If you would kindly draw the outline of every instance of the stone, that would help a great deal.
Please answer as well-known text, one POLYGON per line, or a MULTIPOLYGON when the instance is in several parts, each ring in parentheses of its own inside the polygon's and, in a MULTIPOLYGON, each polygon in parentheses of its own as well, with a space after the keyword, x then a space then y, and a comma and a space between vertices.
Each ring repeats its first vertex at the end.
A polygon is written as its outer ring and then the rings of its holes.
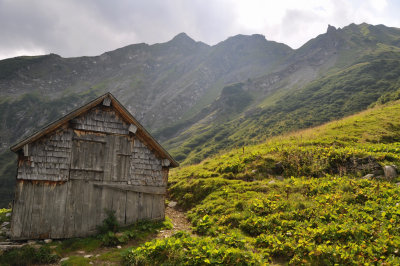
POLYGON ((273 184, 277 182, 274 180, 272 180, 267 183, 269 184, 273 184))
POLYGON ((65 257, 61 259, 60 262, 66 261, 70 258, 69 257, 65 257))
POLYGON ((374 174, 368 174, 364 176, 363 175, 362 179, 370 179, 374 177, 374 174))
POLYGON ((6 217, 10 217, 11 216, 11 212, 7 213, 6 212, 6 217))
POLYGON ((397 177, 397 173, 396 168, 395 166, 385 166, 383 167, 385 178, 385 179, 390 180, 392 180, 397 177))
POLYGON ((81 251, 77 251, 78 254, 85 254, 85 251, 79 250, 81 251))
POLYGON ((28 240, 27 243, 29 245, 36 245, 36 241, 34 240, 28 240))
POLYGON ((117 249, 121 249, 122 248, 119 244, 117 247, 117 249))
POLYGON ((284 170, 283 164, 281 162, 277 162, 279 163, 276 163, 272 169, 275 174, 283 174, 284 170))
POLYGON ((167 206, 172 208, 176 206, 177 204, 177 202, 173 201, 171 201, 167 204, 169 205, 167 206))
POLYGON ((85 255, 84 258, 90 258, 94 255, 89 254, 87 255, 85 255))
POLYGON ((5 227, 9 225, 11 223, 9 222, 3 222, 2 225, 2 227, 5 227))
POLYGON ((45 239, 44 242, 45 243, 47 244, 52 242, 52 239, 45 239))

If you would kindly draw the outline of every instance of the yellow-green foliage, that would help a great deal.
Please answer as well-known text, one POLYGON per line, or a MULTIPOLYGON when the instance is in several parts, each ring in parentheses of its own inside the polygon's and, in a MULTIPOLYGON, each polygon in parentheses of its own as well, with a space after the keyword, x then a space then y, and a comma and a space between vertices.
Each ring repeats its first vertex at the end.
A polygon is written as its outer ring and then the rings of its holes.
POLYGON ((7 209, 3 208, 4 209, 0 209, 0 223, 2 223, 6 221, 10 221, 11 216, 8 216, 7 218, 7 213, 11 213, 11 209, 7 209))
POLYGON ((126 264, 133 265, 211 265, 257 265, 261 264, 261 256, 258 254, 254 254, 251 250, 246 247, 246 243, 241 236, 235 234, 229 235, 222 234, 216 238, 208 237, 204 237, 200 238, 191 236, 187 233, 183 232, 178 233, 166 239, 159 239, 146 243, 142 246, 134 249, 130 252, 126 254, 125 259, 126 264))
POLYGON ((199 257, 206 263, 217 264, 208 250, 213 248, 211 244, 203 250, 188 248, 188 242, 194 245, 206 239, 211 243, 223 235, 232 235, 244 241, 244 245, 236 248, 245 254, 250 250, 262 257, 249 257, 252 263, 259 264, 279 259, 294 264, 330 265, 337 264, 355 265, 369 263, 400 264, 400 187, 396 185, 397 180, 390 182, 378 178, 369 180, 360 178, 372 169, 350 168, 355 161, 366 159, 380 165, 400 165, 400 103, 396 102, 389 105, 380 106, 342 120, 284 136, 272 138, 263 144, 240 148, 204 161, 199 164, 180 168, 171 172, 169 193, 183 207, 189 210, 189 217, 199 238, 179 242, 177 238, 155 242, 134 250, 127 256, 131 262, 148 263, 152 261, 163 263, 173 263, 190 256, 199 257), (164 255, 160 261, 156 251, 164 255))
POLYGON ((380 162, 395 164, 399 163, 400 149, 400 122, 398 118, 400 114, 400 103, 396 102, 389 105, 379 106, 356 115, 318 127, 297 132, 280 137, 274 137, 262 144, 234 149, 227 153, 205 160, 199 164, 175 169, 171 172, 170 183, 187 182, 183 179, 219 177, 237 178, 242 179, 246 174, 248 178, 261 179, 273 176, 272 169, 278 161, 287 166, 285 170, 291 170, 282 174, 287 176, 296 175, 323 175, 330 172, 330 163, 338 159, 345 161, 352 158, 360 158, 372 156, 380 162))

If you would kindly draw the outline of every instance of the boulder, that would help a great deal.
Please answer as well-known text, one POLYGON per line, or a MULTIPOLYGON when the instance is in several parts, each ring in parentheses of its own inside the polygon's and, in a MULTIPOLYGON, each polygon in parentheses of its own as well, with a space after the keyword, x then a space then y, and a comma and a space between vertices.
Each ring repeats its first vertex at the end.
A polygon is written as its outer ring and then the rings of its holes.
POLYGON ((362 179, 370 179, 374 177, 374 174, 368 174, 364 176, 363 175, 362 179))
POLYGON ((171 201, 167 204, 169 205, 167 206, 172 208, 176 206, 177 204, 177 202, 173 201, 171 201))
POLYGON ((392 165, 393 166, 384 166, 383 168, 386 181, 387 180, 392 180, 397 177, 397 172, 396 167, 392 165))
POLYGON ((60 262, 63 262, 69 260, 69 257, 65 257, 61 259, 60 262))
POLYGON ((2 227, 5 227, 9 225, 11 223, 9 222, 3 222, 2 225, 2 227))
POLYGON ((272 169, 274 173, 274 174, 279 175, 283 174, 284 170, 284 167, 282 163, 281 162, 277 162, 279 163, 276 163, 272 169))
POLYGON ((27 244, 33 246, 31 245, 35 245, 38 243, 34 240, 29 240, 28 239, 27 244))

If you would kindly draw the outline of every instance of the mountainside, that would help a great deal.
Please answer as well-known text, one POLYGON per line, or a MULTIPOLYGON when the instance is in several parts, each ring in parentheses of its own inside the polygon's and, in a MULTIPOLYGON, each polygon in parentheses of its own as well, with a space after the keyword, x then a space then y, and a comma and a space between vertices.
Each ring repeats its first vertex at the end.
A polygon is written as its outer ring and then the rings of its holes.
POLYGON ((141 264, 155 262, 159 264, 178 264, 181 260, 197 262, 207 260, 211 263, 227 263, 262 265, 269 263, 303 265, 342 265, 381 264, 396 265, 400 263, 398 248, 400 244, 400 213, 398 208, 400 197, 399 177, 388 174, 400 165, 400 122, 398 118, 400 111, 400 102, 396 101, 325 125, 273 138, 261 144, 235 149, 223 154, 209 158, 196 165, 180 167, 171 172, 169 194, 182 208, 186 209, 194 231, 200 237, 191 237, 187 234, 178 234, 169 238, 153 241, 131 251, 127 256, 132 263, 139 257, 141 264), (224 256, 211 250, 224 250, 224 256))
POLYGON ((327 32, 318 36, 296 50, 282 44, 267 40, 261 35, 236 35, 213 46, 195 41, 184 33, 179 34, 169 42, 151 45, 135 44, 93 57, 65 58, 53 54, 33 57, 19 57, 0 60, 0 186, 4 191, 4 204, 12 198, 10 192, 15 174, 14 155, 7 151, 10 145, 40 127, 106 91, 112 92, 146 128, 152 132, 177 160, 186 164, 195 163, 222 150, 259 142, 271 136, 298 129, 313 126, 363 110, 374 104, 399 99, 400 55, 400 30, 380 25, 352 24, 339 30, 329 26, 327 32))
MULTIPOLYGON (((187 163, 195 163, 223 149, 235 147, 257 142, 271 136, 297 129, 305 128, 343 117, 365 109, 376 103, 397 99, 399 94, 400 70, 399 66, 400 52, 399 40, 400 30, 381 26, 373 26, 365 24, 353 25, 340 29, 328 28, 328 32, 310 41, 282 61, 282 70, 232 85, 225 88, 241 87, 241 91, 235 90, 249 100, 234 102, 235 96, 224 99, 226 95, 222 94, 209 106, 203 109, 200 116, 181 124, 181 128, 186 127, 179 134, 165 141, 165 145, 181 160, 187 163), (237 110, 230 110, 228 116, 212 107, 216 105, 223 109, 224 103, 235 105, 237 110), (238 103, 241 107, 237 108, 238 103)), ((172 131, 168 127, 161 135, 172 131)), ((178 129, 180 125, 176 125, 174 129, 178 129)))

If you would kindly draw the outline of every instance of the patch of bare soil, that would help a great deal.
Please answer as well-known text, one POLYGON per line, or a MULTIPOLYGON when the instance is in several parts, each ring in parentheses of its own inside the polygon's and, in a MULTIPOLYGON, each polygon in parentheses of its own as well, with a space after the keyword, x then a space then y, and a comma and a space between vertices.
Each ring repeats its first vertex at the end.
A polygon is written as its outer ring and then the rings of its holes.
POLYGON ((175 208, 169 207, 167 206, 165 211, 165 215, 171 219, 173 226, 173 228, 169 230, 162 230, 157 234, 156 238, 165 238, 170 236, 179 231, 186 231, 190 232, 191 230, 191 225, 186 216, 184 212, 180 211, 175 208))

